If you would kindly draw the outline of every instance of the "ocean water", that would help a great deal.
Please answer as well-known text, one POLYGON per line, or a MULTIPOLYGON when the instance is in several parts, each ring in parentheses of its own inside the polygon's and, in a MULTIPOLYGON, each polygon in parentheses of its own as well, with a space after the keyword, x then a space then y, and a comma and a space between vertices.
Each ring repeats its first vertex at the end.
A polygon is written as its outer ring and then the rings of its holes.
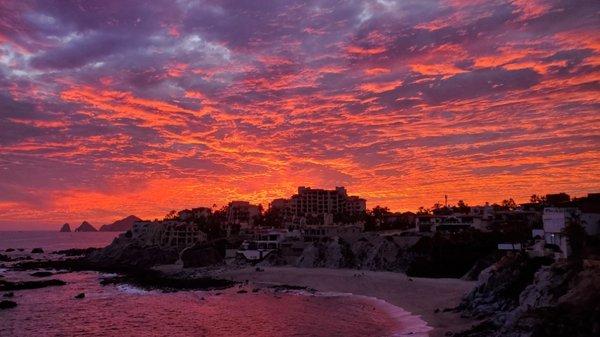
MULTIPOLYGON (((238 293, 239 287, 218 291, 185 291, 166 293, 159 291, 147 291, 128 285, 100 285, 100 279, 111 276, 94 272, 58 273, 48 278, 63 279, 68 285, 30 290, 15 291, 12 300, 19 304, 16 308, 0 311, 0 336, 22 337, 35 336, 203 336, 209 337, 248 336, 264 337, 271 336, 348 336, 425 336, 423 322, 401 309, 381 300, 349 294, 292 292, 277 292, 268 288, 262 288, 254 293, 251 285, 243 286, 247 293, 238 293), (85 292, 85 299, 75 299, 74 295, 85 292)), ((19 232, 4 236, 5 232, 0 232, 0 249, 40 247, 48 251, 71 248, 81 248, 107 245, 119 233, 59 233, 39 232, 24 239, 30 232, 19 232)), ((6 264, 0 267, 0 275, 10 281, 33 279, 29 272, 15 271, 6 264)), ((8 253, 0 252, 4 254, 24 254, 18 252, 8 253)))
POLYGON ((0 250, 4 250, 8 248, 16 249, 21 248, 28 250, 39 247, 47 251, 54 251, 75 248, 102 247, 106 246, 111 243, 114 238, 121 234, 120 232, 75 232, 61 233, 57 231, 0 231, 0 250))

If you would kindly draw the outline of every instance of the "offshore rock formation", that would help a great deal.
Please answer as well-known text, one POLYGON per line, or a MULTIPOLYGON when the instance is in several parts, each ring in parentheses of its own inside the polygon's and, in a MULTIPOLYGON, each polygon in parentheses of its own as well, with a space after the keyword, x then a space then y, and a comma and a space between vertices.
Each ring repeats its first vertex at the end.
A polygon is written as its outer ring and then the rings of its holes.
POLYGON ((61 227, 60 232, 71 232, 70 224, 66 223, 61 227))
POLYGON ((487 319, 471 329, 455 335, 461 337, 499 336, 520 337, 564 336, 600 336, 600 266, 599 262, 559 262, 546 266, 544 261, 530 259, 521 254, 517 254, 503 259, 482 273, 477 287, 466 297, 460 307, 467 316, 474 316, 487 319))
POLYGON ((83 221, 81 225, 77 228, 76 227, 75 232, 97 232, 97 229, 92 226, 91 224, 86 221, 83 221))
POLYGON ((116 221, 111 224, 104 225, 100 227, 99 231, 107 231, 124 232, 132 229, 134 223, 142 220, 136 216, 132 215, 129 216, 123 219, 119 220, 116 221))

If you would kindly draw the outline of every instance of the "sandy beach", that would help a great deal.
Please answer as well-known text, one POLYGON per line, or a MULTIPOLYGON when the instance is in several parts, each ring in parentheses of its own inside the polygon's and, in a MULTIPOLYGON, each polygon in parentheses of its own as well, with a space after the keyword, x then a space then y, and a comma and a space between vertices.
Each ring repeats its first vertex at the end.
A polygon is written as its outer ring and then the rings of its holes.
POLYGON ((226 278, 237 281, 248 281, 257 284, 284 284, 310 287, 322 292, 334 292, 349 293, 379 298, 421 317, 434 329, 428 333, 432 337, 444 336, 447 331, 457 332, 474 324, 472 320, 461 318, 459 314, 448 312, 442 312, 443 309, 453 307, 459 303, 462 296, 473 288, 474 282, 452 279, 409 278, 404 274, 399 273, 336 269, 277 267, 266 267, 263 272, 258 272, 253 268, 248 268, 233 270, 226 270, 219 273, 219 277, 226 278), (440 309, 438 313, 434 313, 436 309, 440 309))

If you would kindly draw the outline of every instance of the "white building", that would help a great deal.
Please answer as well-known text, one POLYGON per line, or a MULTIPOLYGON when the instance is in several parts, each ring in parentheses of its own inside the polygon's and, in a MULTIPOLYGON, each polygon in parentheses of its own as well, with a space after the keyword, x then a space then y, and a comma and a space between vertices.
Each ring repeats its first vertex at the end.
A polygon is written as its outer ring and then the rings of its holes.
POLYGON ((564 234, 565 227, 572 221, 577 221, 580 217, 581 213, 577 208, 572 208, 546 207, 543 211, 543 218, 544 240, 547 245, 553 245, 558 249, 557 253, 562 257, 566 258, 570 253, 570 248, 568 244, 566 236, 564 234))

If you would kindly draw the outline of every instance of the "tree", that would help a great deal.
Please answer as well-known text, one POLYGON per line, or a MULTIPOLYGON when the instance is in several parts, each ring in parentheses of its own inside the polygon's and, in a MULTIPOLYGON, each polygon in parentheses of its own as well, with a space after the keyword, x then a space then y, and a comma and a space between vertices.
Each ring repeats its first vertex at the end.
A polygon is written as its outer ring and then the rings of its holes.
POLYGON ((430 209, 425 208, 422 206, 420 206, 419 209, 418 209, 416 214, 419 215, 427 215, 431 213, 430 209))
POLYGON ((517 205, 515 201, 511 198, 507 199, 509 200, 506 199, 502 201, 501 206, 506 209, 511 210, 513 210, 517 208, 517 205))
POLYGON ((545 204, 546 202, 546 197, 544 196, 539 196, 535 194, 533 194, 530 198, 530 202, 536 204, 545 204))
POLYGON ((571 260, 580 260, 583 256, 587 235, 582 225, 580 224, 579 217, 575 215, 568 221, 566 226, 563 231, 566 237, 570 247, 571 253, 569 256, 571 260))
POLYGON ((463 200, 459 200, 457 206, 453 206, 452 208, 455 212, 464 214, 468 214, 470 212, 471 208, 471 207, 466 204, 463 200))
POLYGON ((167 214, 164 219, 167 220, 173 220, 177 218, 177 212, 176 210, 172 210, 168 213, 167 214))

